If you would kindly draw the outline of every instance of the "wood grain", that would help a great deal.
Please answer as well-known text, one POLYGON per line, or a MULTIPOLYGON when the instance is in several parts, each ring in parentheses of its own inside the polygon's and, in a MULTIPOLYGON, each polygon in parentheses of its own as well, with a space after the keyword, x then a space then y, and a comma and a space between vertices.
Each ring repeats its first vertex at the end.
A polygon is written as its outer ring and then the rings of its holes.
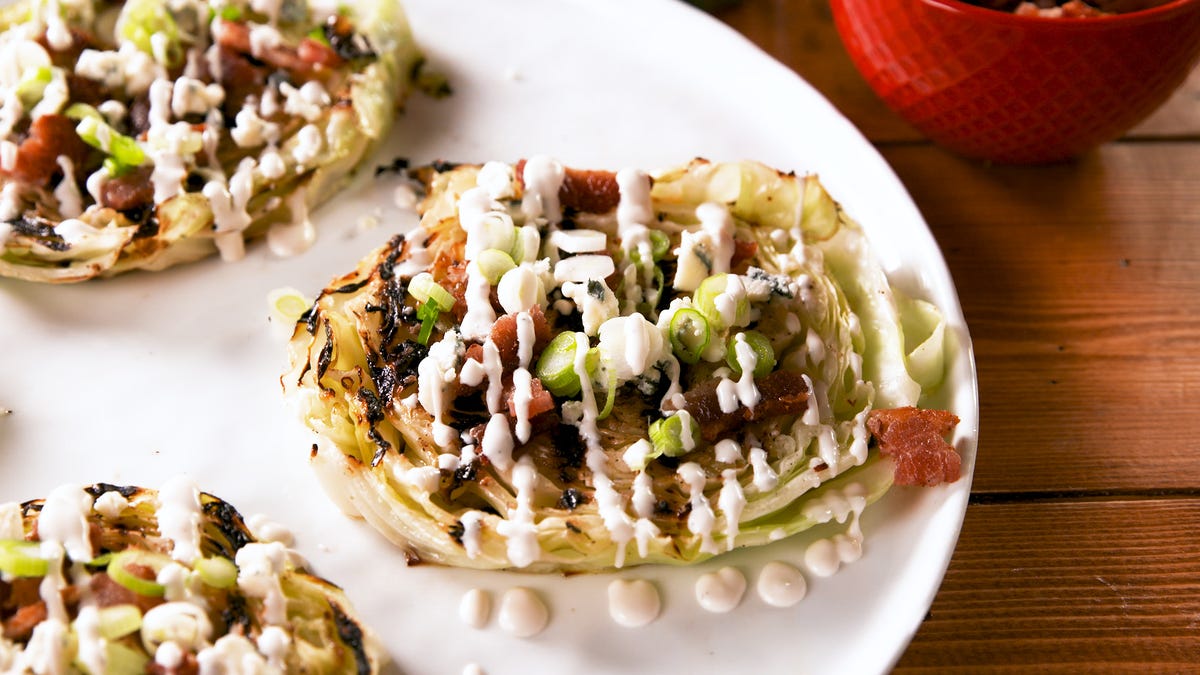
MULTIPOLYGON (((841 42, 831 18, 828 0, 743 0, 715 12, 715 16, 743 34, 776 59, 793 69, 823 94, 872 141, 879 143, 911 142, 923 140, 923 136, 892 111, 875 95, 855 68, 841 42)), ((1200 138, 1200 66, 1171 99, 1128 135, 1132 138, 1200 138)))
POLYGON ((1200 663, 1200 562, 1200 499, 1115 501, 1052 501, 1033 503, 972 505, 955 556, 930 612, 898 666, 899 673, 938 668, 943 672, 974 672, 1001 665, 1018 672, 1116 670, 1166 672, 1194 671, 1200 663))
POLYGON ((1200 143, 1113 144, 1078 162, 1047 167, 995 167, 963 160, 930 146, 888 148, 884 153, 924 213, 949 263, 975 344, 981 389, 981 441, 974 483, 976 492, 1182 490, 1200 488, 1200 464, 1193 450, 1200 435, 1200 235, 1200 143))

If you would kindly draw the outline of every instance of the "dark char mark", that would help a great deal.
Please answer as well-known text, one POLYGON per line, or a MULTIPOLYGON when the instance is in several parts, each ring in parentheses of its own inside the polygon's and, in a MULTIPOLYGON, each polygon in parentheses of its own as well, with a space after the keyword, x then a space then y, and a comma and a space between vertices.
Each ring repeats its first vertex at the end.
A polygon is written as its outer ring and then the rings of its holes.
POLYGON ((402 157, 396 157, 388 164, 377 165, 374 169, 374 176, 378 177, 384 174, 401 174, 405 172, 410 165, 409 159, 402 157))
POLYGON ((333 347, 331 324, 327 320, 324 324, 324 329, 326 341, 318 355, 318 369, 317 376, 318 380, 322 379, 331 364, 333 347))
POLYGON ((226 608, 222 610, 221 617, 229 632, 234 632, 235 627, 241 627, 242 635, 249 635, 252 624, 252 620, 248 611, 244 597, 235 593, 229 593, 227 596, 228 602, 226 608))
POLYGON ((357 675, 370 675, 371 670, 369 661, 363 645, 363 633, 361 627, 343 611, 337 603, 330 601, 329 604, 333 612, 335 625, 340 639, 345 644, 354 652, 357 675))
POLYGON ((19 235, 37 238, 43 245, 52 250, 58 252, 68 251, 71 247, 56 234, 52 225, 48 222, 40 219, 35 220, 23 215, 17 219, 9 222, 13 229, 19 235))
POLYGON ((368 425, 368 437, 376 444, 377 448, 371 463, 373 467, 378 465, 382 460, 385 454, 393 446, 380 433, 377 427, 378 423, 384 419, 384 401, 390 402, 391 398, 382 398, 374 392, 367 388, 361 388, 356 395, 365 408, 368 425))
POLYGON ((346 284, 331 291, 331 294, 343 294, 355 292, 370 282, 369 276, 359 281, 346 284))
POLYGON ((129 499, 141 491, 141 488, 136 486, 121 486, 102 482, 84 488, 87 493, 95 499, 97 499, 104 494, 110 492, 117 492, 124 498, 129 499))
POLYGON ((557 504, 558 508, 574 510, 587 501, 585 495, 575 488, 568 488, 562 492, 557 504))
POLYGON ((231 505, 219 499, 215 498, 203 504, 203 510, 212 525, 216 527, 231 548, 227 548, 223 542, 216 542, 221 548, 221 554, 233 560, 237 551, 252 541, 240 513, 231 505))

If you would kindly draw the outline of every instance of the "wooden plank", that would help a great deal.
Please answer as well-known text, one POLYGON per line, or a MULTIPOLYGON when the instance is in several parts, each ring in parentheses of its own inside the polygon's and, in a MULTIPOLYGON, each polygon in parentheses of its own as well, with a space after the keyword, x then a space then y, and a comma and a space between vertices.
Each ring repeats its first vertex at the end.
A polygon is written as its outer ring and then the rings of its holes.
MULTIPOLYGON (((769 54, 794 70, 821 92, 872 141, 885 143, 919 141, 925 138, 893 112, 876 96, 856 69, 845 50, 834 25, 827 0, 741 0, 714 12, 715 16, 743 34, 769 54)), ((1130 132, 1129 136, 1135 138, 1200 138, 1200 66, 1175 95, 1147 120, 1130 132)))
POLYGON ((973 672, 1000 664, 1019 672, 1069 672, 1097 668, 1161 672, 1194 670, 1200 662, 1200 539, 1194 535, 1200 525, 1200 499, 1053 502, 971 505, 952 563, 928 615, 899 663, 896 673, 936 670, 944 672, 973 672))
POLYGON ((959 159, 932 147, 897 147, 884 152, 924 213, 948 260, 975 344, 981 389, 981 440, 975 480, 976 491, 1144 490, 1200 488, 1200 464, 1194 456, 1195 439, 1200 437, 1200 189, 1200 144, 1114 144, 1080 162, 1039 168, 994 167, 959 159))

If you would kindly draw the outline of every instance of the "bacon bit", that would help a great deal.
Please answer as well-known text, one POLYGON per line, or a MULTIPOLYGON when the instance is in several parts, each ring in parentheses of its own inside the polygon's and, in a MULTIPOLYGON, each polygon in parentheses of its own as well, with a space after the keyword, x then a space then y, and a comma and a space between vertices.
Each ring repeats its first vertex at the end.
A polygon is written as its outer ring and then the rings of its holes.
MULTIPOLYGON (((517 325, 516 314, 507 314, 498 318, 492 329, 490 338, 497 348, 506 372, 516 369, 519 364, 517 325)), ((550 330, 544 314, 540 306, 535 305, 529 312, 533 322, 535 341, 532 354, 534 360, 550 340, 550 330)))
POLYGON ((895 485, 935 486, 943 482, 955 482, 961 475, 961 459, 953 447, 943 438, 959 423, 959 417, 947 411, 919 409, 914 407, 870 411, 866 426, 874 438, 878 440, 881 454, 892 457, 896 464, 895 485))
MULTIPOLYGON (((37 43, 43 47, 50 56, 53 65, 72 71, 82 52, 86 48, 100 46, 91 34, 76 28, 69 28, 72 43, 64 50, 55 50, 49 43, 45 33, 37 38, 37 43)), ((72 95, 72 100, 76 100, 72 95)))
MULTIPOLYGON (((586 213, 607 213, 617 207, 620 199, 620 193, 615 172, 600 170, 588 170, 565 168, 564 179, 558 195, 562 206, 586 213)), ((514 167, 515 174, 519 183, 524 187, 523 170, 526 160, 521 158, 514 167)))
POLYGON ((121 176, 104 181, 101 188, 101 204, 119 211, 126 211, 153 204, 154 188, 151 181, 152 167, 148 166, 141 166, 130 171, 121 176))
POLYGON ((75 167, 84 164, 92 150, 75 132, 76 122, 62 114, 42 115, 32 122, 28 136, 20 144, 12 174, 17 180, 42 187, 48 187, 54 176, 61 172, 56 159, 61 155, 68 157, 75 167))
POLYGON ((96 106, 113 96, 102 83, 85 77, 79 76, 69 71, 66 75, 67 85, 71 102, 85 103, 96 106))
MULTIPOLYGON (((555 409, 555 405, 552 395, 545 388, 537 377, 531 379, 531 396, 528 408, 528 418, 532 419, 542 414, 555 409)), ((504 397, 508 413, 511 419, 517 419, 518 413, 515 401, 515 389, 510 385, 505 388, 504 397)))
POLYGON ((328 47, 310 38, 305 38, 298 48, 282 44, 273 46, 257 54, 253 54, 249 28, 245 23, 221 20, 216 34, 218 43, 221 47, 233 50, 243 55, 251 56, 274 67, 300 74, 308 74, 320 69, 336 65, 341 62, 340 57, 328 47), (328 53, 318 54, 318 48, 328 53))
POLYGON ((755 381, 761 395, 761 400, 753 409, 741 406, 729 413, 722 412, 716 392, 719 379, 708 379, 684 394, 685 403, 683 409, 687 410, 699 424, 703 437, 710 442, 717 440, 723 434, 739 427, 744 423, 768 419, 785 414, 794 414, 804 411, 809 394, 801 372, 787 370, 779 370, 755 381))
POLYGON ((334 68, 341 66, 345 61, 329 45, 306 36, 300 43, 297 49, 297 53, 300 59, 311 64, 313 69, 334 68))
POLYGON ((749 263, 757 253, 758 249, 758 242, 751 240, 743 240, 735 239, 733 252, 730 265, 731 271, 736 274, 745 274, 749 263))
POLYGON ((467 307, 465 297, 468 277, 467 272, 467 263, 460 260, 454 260, 448 264, 440 283, 455 299, 454 305, 451 310, 459 324, 466 315, 467 307))
POLYGON ((6 596, 0 596, 0 610, 12 610, 35 602, 40 599, 40 578, 33 578, 23 577, 14 579, 10 582, 0 582, 8 587, 8 592, 6 596))
POLYGON ((136 606, 144 613, 165 601, 161 598, 139 595, 115 582, 104 572, 99 572, 91 577, 89 584, 90 589, 99 606, 103 608, 123 604, 132 604, 136 606))
POLYGON ((47 619, 47 609, 44 601, 38 600, 37 602, 20 607, 11 618, 4 622, 3 637, 9 640, 27 642, 30 638, 35 627, 47 619))
POLYGON ((251 62, 247 56, 230 47, 220 45, 218 51, 220 67, 220 76, 217 81, 225 88, 225 110, 239 110, 246 99, 262 92, 267 81, 268 71, 266 67, 251 62))

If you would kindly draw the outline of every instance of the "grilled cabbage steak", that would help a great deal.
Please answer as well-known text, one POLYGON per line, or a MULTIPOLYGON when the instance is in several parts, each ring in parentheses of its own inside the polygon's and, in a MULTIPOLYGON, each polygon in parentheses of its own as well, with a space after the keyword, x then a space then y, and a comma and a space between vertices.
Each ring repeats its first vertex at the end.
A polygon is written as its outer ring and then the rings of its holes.
POLYGON ((156 270, 219 252, 227 261, 243 257, 245 240, 267 235, 273 250, 283 254, 303 250, 315 237, 307 212, 339 190, 350 173, 385 137, 422 61, 399 3, 392 0, 349 0, 337 4, 290 0, 259 1, 241 0, 27 0, 0 9, 0 195, 0 275, 42 282, 71 282, 138 269, 156 270))
POLYGON ((914 406, 942 377, 943 327, 937 308, 892 290, 858 226, 851 222, 814 177, 783 174, 758 163, 712 163, 702 160, 656 174, 574 170, 541 156, 512 165, 444 166, 416 171, 427 187, 419 227, 367 256, 354 272, 333 281, 296 325, 283 386, 318 437, 312 457, 331 496, 422 561, 477 568, 586 571, 643 563, 691 563, 737 547, 763 544, 829 520, 859 511, 892 486, 897 460, 883 457, 868 424, 875 409, 896 410, 890 454, 916 465, 904 481, 931 484, 958 477, 956 455, 933 429, 914 406))
POLYGON ((100 483, 85 487, 66 485, 55 490, 45 499, 0 505, 0 616, 4 628, 0 643, 0 671, 7 673, 42 672, 67 673, 217 672, 378 673, 382 657, 373 634, 358 620, 342 590, 310 573, 282 543, 257 541, 236 509, 183 479, 173 479, 159 491, 100 483))

